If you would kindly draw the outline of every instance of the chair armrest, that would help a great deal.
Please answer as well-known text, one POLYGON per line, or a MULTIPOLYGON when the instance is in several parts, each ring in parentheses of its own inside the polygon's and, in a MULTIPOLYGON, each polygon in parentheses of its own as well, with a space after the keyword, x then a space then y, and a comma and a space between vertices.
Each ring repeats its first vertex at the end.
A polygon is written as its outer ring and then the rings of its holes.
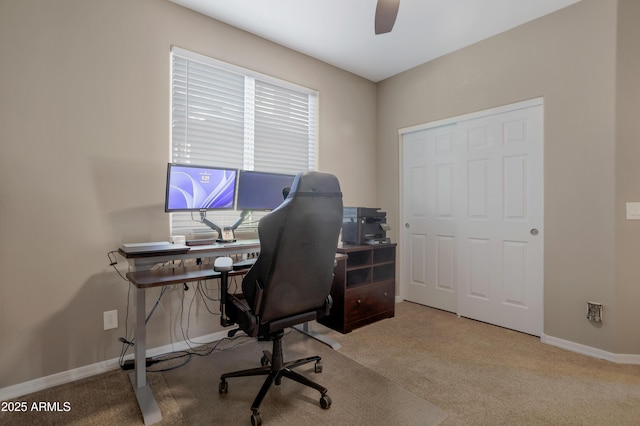
POLYGON ((257 336, 258 332, 258 319, 249 306, 247 301, 242 293, 239 294, 229 295, 229 299, 227 305, 229 315, 234 323, 238 324, 241 330, 245 332, 248 336, 253 337, 257 336))
POLYGON ((318 309, 317 314, 319 319, 320 318, 330 315, 330 311, 333 304, 333 300, 331 295, 328 295, 325 300, 325 303, 322 308, 318 309))
POLYGON ((221 272, 227 272, 232 271, 233 267, 233 260, 229 257, 219 257, 215 259, 214 264, 214 271, 221 272))

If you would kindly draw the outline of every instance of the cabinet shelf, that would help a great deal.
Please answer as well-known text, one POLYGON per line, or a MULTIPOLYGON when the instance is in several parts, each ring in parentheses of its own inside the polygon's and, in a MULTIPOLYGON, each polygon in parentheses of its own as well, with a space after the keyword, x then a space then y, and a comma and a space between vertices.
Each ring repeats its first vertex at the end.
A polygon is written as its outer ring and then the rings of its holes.
POLYGON ((373 263, 375 264, 386 263, 390 262, 391 263, 395 263, 395 247, 382 247, 373 251, 373 263))
POLYGON ((395 278, 395 263, 388 263, 380 265, 373 266, 372 271, 373 269, 373 281, 389 280, 395 278))
POLYGON ((372 273, 371 268, 361 269, 347 270, 346 275, 346 283, 347 287, 360 284, 365 283, 371 282, 372 278, 372 273))
MULTIPOLYGON (((347 270, 356 269, 370 266, 372 262, 372 253, 369 251, 351 251, 345 254, 348 254, 347 265, 347 270)), ((339 254, 341 252, 338 250, 339 254)))

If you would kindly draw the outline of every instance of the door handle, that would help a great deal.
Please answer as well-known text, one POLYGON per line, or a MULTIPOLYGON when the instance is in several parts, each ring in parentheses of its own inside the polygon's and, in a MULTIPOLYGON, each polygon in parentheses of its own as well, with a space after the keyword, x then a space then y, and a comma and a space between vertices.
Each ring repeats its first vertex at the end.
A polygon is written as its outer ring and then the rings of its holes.
POLYGON ((409 223, 405 223, 405 228, 409 229, 410 228, 410 224, 409 223))
POLYGON ((537 236, 539 233, 538 229, 534 228, 533 227, 530 231, 530 234, 534 236, 537 236))

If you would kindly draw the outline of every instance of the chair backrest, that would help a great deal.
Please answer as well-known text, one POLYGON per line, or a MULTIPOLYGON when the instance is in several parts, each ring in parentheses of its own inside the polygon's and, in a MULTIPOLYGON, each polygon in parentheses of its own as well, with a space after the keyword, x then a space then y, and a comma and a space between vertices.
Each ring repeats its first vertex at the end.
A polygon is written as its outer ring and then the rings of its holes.
POLYGON ((279 207, 261 219, 258 228, 260 243, 260 254, 254 265, 243 280, 243 292, 252 310, 258 315, 262 323, 319 309, 324 305, 331 288, 336 249, 342 222, 343 206, 339 183, 336 177, 330 174, 315 172, 304 172, 296 176, 287 197, 279 207))

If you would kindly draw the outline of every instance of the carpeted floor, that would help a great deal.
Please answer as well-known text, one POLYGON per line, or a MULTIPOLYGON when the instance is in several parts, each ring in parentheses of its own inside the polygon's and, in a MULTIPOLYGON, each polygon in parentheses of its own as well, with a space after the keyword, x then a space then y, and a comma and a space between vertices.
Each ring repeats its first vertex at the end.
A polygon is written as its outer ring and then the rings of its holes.
MULTIPOLYGON (((294 330, 284 340, 285 360, 291 360, 316 355, 321 355, 324 368, 322 374, 315 374, 313 362, 295 369, 329 389, 332 405, 327 411, 319 407, 320 393, 284 378, 280 387, 273 387, 264 399, 260 409, 264 425, 316 425, 320 424, 343 425, 437 425, 447 416, 446 412, 381 375, 358 364, 330 348, 307 337, 294 330)), ((188 424, 194 425, 207 424, 225 425, 250 424, 250 406, 264 380, 263 376, 228 379, 228 394, 219 395, 217 388, 221 373, 257 366, 264 349, 271 350, 271 342, 261 342, 248 344, 228 352, 197 359, 181 369, 163 373, 165 379, 188 424)))
MULTIPOLYGON (((12 399, 12 402, 25 403, 26 411, 0 412, 0 425, 97 425, 143 425, 143 420, 127 373, 121 370, 116 370, 12 399), (40 402, 57 404, 57 406, 44 407, 40 410, 33 406, 38 407, 40 402), (66 410, 65 402, 69 404, 66 410)), ((163 417, 163 425, 188 425, 182 416, 181 409, 177 404, 165 382, 162 374, 151 374, 147 377, 162 411, 163 417)))
MULTIPOLYGON (((315 374, 313 362, 295 369, 329 389, 332 405, 327 411, 319 406, 320 393, 285 378, 279 387, 273 387, 261 405, 263 425, 316 425, 321 424, 346 425, 438 425, 446 418, 447 412, 381 375, 293 329, 284 339, 285 361, 320 354, 324 366, 322 374, 315 374)), ((171 371, 148 374, 150 386, 161 408, 163 419, 158 425, 237 425, 250 424, 250 407, 265 377, 232 378, 228 380, 228 394, 218 394, 219 374, 241 369, 257 367, 263 350, 271 348, 271 343, 246 339, 248 343, 203 357, 195 357, 186 365, 171 371)), ((0 413, 0 425, 134 425, 143 423, 132 388, 126 373, 122 371, 113 371, 15 399, 27 403, 29 408, 37 401, 61 402, 62 412, 35 412, 0 413), (69 402, 70 410, 64 411, 63 402, 69 402)))
MULTIPOLYGON (((324 371, 320 374, 313 373, 313 364, 300 367, 299 371, 328 388, 333 403, 329 411, 319 408, 319 393, 287 380, 270 392, 261 406, 264 425, 451 425, 640 425, 640 366, 617 364, 581 355, 542 343, 535 337, 456 316, 449 313, 406 302, 396 304, 396 316, 343 335, 316 324, 312 328, 339 342, 343 346, 336 351, 295 331, 284 337, 285 358, 290 359, 318 354, 323 357, 324 371)), ((161 425, 250 425, 250 406, 263 381, 262 377, 228 379, 228 394, 218 394, 219 374, 258 365, 262 349, 268 349, 271 344, 247 339, 248 343, 204 357, 196 357, 186 366, 167 372, 149 374, 149 381, 163 414, 161 425)), ((54 412, 0 413, 0 425, 140 425, 142 420, 128 377, 122 370, 107 373, 14 399, 27 402, 70 402, 71 411, 54 412)))
POLYGON ((544 344, 536 337, 460 317, 456 315, 407 302, 396 304, 396 317, 354 331, 346 336, 332 331, 326 334, 343 344, 340 352, 448 411, 449 415, 442 425, 640 425, 640 365, 623 365, 582 355, 544 344))

